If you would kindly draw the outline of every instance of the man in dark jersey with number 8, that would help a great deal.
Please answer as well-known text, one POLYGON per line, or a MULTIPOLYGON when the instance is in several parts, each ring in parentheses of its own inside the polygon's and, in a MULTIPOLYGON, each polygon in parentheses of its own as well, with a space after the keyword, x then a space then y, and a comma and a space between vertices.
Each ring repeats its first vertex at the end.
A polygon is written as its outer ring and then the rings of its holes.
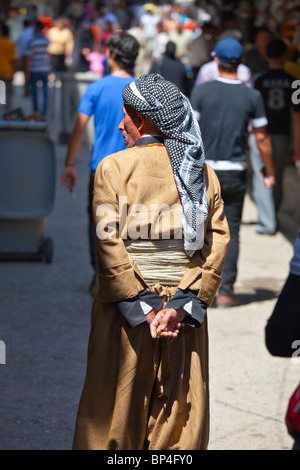
POLYGON ((260 91, 263 97, 268 121, 267 127, 271 140, 275 170, 276 181, 276 185, 273 189, 273 196, 275 207, 275 212, 277 215, 282 199, 283 176, 286 164, 291 156, 291 150, 293 149, 293 161, 300 161, 300 103, 296 103, 292 96, 294 92, 292 85, 296 78, 284 70, 284 65, 287 55, 287 47, 283 40, 279 39, 274 39, 267 45, 267 53, 268 69, 257 76, 254 83, 254 87, 260 91), (291 135, 294 140, 292 147, 292 140, 291 135))

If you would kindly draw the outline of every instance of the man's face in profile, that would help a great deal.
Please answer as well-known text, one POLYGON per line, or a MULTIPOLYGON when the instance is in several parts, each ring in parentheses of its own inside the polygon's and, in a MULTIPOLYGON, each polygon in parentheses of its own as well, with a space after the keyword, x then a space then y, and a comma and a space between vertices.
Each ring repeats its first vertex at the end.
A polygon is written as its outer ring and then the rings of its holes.
POLYGON ((139 115, 131 108, 127 106, 123 106, 123 110, 124 116, 123 120, 120 123, 118 129, 122 131, 122 134, 125 141, 126 148, 131 148, 140 137, 139 128, 138 130, 139 115))

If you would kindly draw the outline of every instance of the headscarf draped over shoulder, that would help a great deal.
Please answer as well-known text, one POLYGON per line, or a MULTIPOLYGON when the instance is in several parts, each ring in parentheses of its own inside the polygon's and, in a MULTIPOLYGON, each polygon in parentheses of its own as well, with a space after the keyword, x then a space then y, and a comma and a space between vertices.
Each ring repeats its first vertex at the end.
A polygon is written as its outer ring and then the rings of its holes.
POLYGON ((135 81, 126 85, 123 91, 123 101, 150 121, 164 134, 164 141, 171 163, 175 180, 182 203, 182 220, 184 235, 184 246, 186 253, 191 257, 196 250, 202 249, 204 239, 204 223, 208 215, 206 187, 204 177, 204 168, 205 160, 203 143, 199 126, 187 97, 183 95, 174 84, 166 80, 159 74, 142 75, 135 81))

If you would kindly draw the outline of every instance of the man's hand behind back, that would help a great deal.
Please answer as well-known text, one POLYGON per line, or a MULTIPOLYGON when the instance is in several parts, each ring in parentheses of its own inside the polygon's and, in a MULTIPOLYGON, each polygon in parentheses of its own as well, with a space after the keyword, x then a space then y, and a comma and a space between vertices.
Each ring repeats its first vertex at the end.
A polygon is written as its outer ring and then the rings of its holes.
POLYGON ((158 312, 153 320, 150 325, 150 331, 152 338, 162 337, 172 339, 177 338, 179 331, 184 325, 182 322, 187 314, 187 312, 181 308, 177 310, 170 308, 164 308, 158 312))

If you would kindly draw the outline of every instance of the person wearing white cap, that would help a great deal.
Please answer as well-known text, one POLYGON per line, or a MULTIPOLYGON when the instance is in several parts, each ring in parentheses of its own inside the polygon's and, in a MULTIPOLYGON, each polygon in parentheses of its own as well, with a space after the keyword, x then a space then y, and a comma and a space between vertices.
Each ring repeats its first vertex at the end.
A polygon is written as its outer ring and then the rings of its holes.
POLYGON ((239 233, 244 199, 247 183, 247 142, 248 126, 251 120, 256 138, 256 142, 264 162, 268 179, 267 187, 272 187, 275 183, 271 144, 266 127, 268 123, 262 98, 261 93, 244 85, 237 77, 237 68, 243 58, 243 47, 235 38, 228 38, 219 41, 216 45, 214 55, 219 68, 220 76, 212 82, 194 86, 191 95, 191 103, 200 126, 203 139, 207 163, 215 170, 220 181, 223 200, 231 234, 228 254, 225 263, 223 274, 223 280, 219 290, 216 302, 217 307, 233 307, 239 305, 239 300, 233 291, 237 276, 237 266, 239 251, 239 233))

